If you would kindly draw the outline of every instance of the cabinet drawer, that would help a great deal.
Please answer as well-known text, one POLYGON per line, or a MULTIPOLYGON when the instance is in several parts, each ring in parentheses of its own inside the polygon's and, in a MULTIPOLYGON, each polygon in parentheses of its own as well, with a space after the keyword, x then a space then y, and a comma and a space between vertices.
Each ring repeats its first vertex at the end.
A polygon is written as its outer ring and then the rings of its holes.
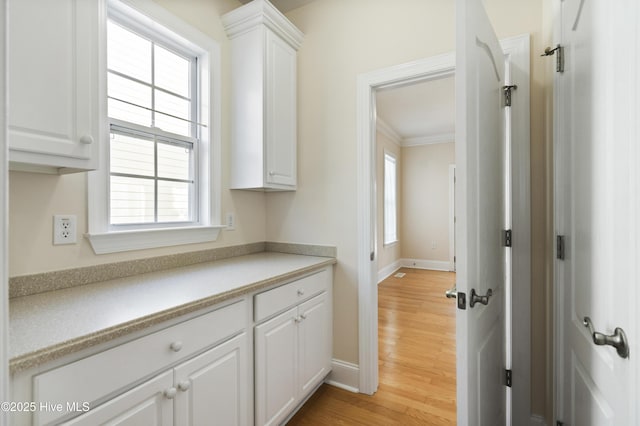
MULTIPOLYGON (((66 409, 66 402, 80 401, 92 403, 97 400, 107 396, 182 359, 235 334, 244 329, 246 325, 246 306, 244 300, 186 321, 97 354, 47 372, 34 377, 33 390, 36 403, 44 402, 59 403, 66 409)), ((65 412, 41 411, 35 413, 35 424, 45 424, 68 413, 65 412)))
POLYGON ((330 287, 331 280, 330 269, 325 269, 312 275, 281 286, 265 292, 258 294, 254 297, 254 320, 258 322, 273 315, 326 290, 330 287))

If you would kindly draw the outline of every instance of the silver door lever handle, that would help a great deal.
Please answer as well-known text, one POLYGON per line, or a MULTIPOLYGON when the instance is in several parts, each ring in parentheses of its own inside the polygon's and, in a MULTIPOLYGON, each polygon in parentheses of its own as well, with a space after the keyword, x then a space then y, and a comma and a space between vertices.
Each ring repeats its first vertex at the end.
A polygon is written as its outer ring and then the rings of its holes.
POLYGON ((492 289, 488 289, 486 295, 482 296, 480 296, 476 293, 475 289, 471 289, 471 294, 469 306, 473 308, 476 303, 479 303, 484 305, 488 305, 490 297, 493 295, 492 289))
POLYGON ((457 286, 454 286, 445 292, 445 296, 448 298, 457 298, 457 286))
POLYGON ((629 358, 629 347, 626 335, 622 328, 616 328, 613 335, 607 335, 595 331, 591 319, 588 317, 584 317, 583 321, 583 325, 588 328, 593 340, 594 344, 599 345, 608 345, 614 347, 621 358, 629 358))

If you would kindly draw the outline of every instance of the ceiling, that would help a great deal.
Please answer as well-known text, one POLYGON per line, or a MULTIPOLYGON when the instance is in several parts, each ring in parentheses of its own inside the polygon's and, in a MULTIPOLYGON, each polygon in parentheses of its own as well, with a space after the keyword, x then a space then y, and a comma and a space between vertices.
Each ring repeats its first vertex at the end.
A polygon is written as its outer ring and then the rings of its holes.
MULTIPOLYGON (((269 0, 280 12, 285 13, 296 8, 301 7, 315 0, 269 0)), ((238 0, 244 4, 248 3, 252 0, 238 0)))
POLYGON ((397 88, 379 90, 376 94, 376 107, 377 117, 395 132, 404 145, 411 145, 419 142, 426 143, 432 143, 452 141, 455 130, 455 109, 454 76, 423 82, 397 88))

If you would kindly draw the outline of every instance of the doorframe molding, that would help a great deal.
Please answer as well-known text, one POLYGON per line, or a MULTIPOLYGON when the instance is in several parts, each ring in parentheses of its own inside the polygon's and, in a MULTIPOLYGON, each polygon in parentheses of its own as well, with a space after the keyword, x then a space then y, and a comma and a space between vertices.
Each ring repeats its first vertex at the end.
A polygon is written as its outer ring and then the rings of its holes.
MULTIPOLYGON (((359 392, 372 395, 378 388, 378 376, 377 253, 371 261, 370 255, 376 252, 376 225, 375 190, 376 172, 375 167, 376 89, 398 87, 453 75, 455 71, 455 52, 443 54, 362 74, 357 77, 357 110, 358 198, 358 245, 359 369, 359 392)), ((518 424, 516 413, 522 413, 522 418, 530 419, 530 190, 529 60, 530 36, 526 34, 502 40, 501 45, 510 62, 512 80, 519 86, 513 97, 512 122, 512 140, 517 141, 512 148, 514 164, 512 168, 513 240, 512 260, 513 282, 518 282, 517 291, 513 292, 513 311, 517 313, 513 326, 513 358, 514 384, 513 391, 514 424, 518 424)))

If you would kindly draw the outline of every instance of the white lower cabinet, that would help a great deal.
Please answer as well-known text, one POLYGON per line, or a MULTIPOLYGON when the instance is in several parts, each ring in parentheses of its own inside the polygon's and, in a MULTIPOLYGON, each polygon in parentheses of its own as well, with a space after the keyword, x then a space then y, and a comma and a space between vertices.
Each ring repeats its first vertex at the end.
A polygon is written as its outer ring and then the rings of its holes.
MULTIPOLYGON (((330 371, 332 351, 332 315, 330 283, 329 269, 310 277, 306 283, 308 288, 317 287, 317 283, 324 283, 328 285, 324 291, 308 300, 302 302, 255 327, 255 405, 256 425, 277 425, 287 418, 292 412, 321 382, 330 371)), ((305 279, 287 285, 297 288, 296 294, 304 296, 307 289, 300 287, 305 283, 305 279)), ((269 299, 268 291, 262 300, 257 299, 255 312, 260 312, 259 308, 260 303, 269 299)), ((282 295, 288 291, 283 287, 272 290, 282 295)))

